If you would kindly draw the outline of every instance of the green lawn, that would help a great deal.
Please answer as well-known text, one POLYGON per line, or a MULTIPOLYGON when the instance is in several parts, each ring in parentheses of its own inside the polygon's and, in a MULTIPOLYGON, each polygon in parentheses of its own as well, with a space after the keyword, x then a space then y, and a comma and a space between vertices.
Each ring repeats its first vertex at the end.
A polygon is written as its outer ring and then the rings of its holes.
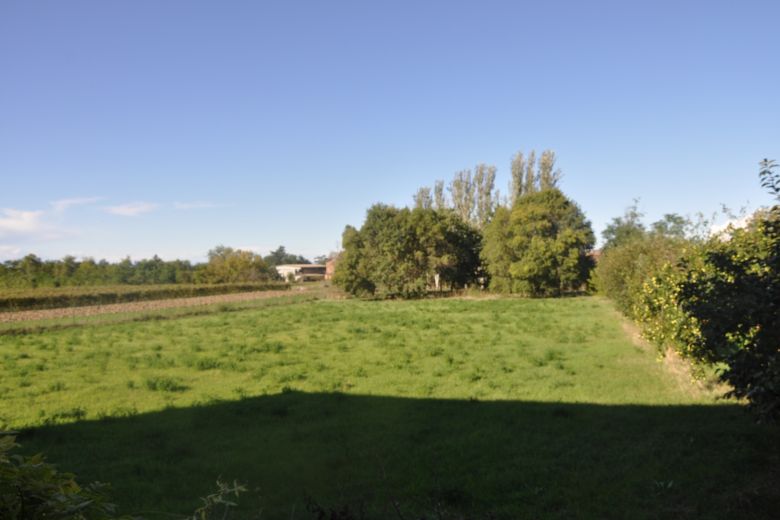
POLYGON ((110 481, 123 511, 164 518, 156 512, 191 512, 218 477, 246 482, 253 491, 241 498, 242 515, 263 509, 263 518, 305 518, 306 496, 326 505, 362 505, 376 518, 397 518, 390 502, 400 502, 405 514, 442 510, 484 518, 691 518, 773 517, 780 508, 777 468, 780 464, 779 428, 755 425, 739 406, 700 392, 671 375, 653 353, 632 345, 608 301, 593 298, 549 300, 317 301, 155 321, 82 326, 54 331, 0 336, 0 427, 25 429, 20 439, 26 452, 44 450, 51 459, 86 480, 110 481))

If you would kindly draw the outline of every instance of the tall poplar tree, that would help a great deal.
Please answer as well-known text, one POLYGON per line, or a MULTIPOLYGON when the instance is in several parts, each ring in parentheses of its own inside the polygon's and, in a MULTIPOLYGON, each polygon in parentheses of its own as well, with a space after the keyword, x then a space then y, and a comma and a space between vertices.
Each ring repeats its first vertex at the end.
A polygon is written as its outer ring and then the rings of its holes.
POLYGON ((494 188, 495 184, 496 167, 483 164, 479 164, 475 168, 474 182, 475 190, 475 210, 473 223, 477 228, 482 229, 490 220, 497 205, 497 200, 498 196, 495 192, 494 188))
POLYGON ((449 189, 451 196, 452 206, 456 214, 465 222, 472 222, 473 215, 475 210, 475 187, 471 170, 462 170, 456 173, 450 184, 449 189))
POLYGON ((511 163, 511 179, 509 193, 510 191, 510 206, 513 206, 518 198, 523 195, 525 189, 524 185, 525 165, 525 159, 522 152, 518 152, 513 157, 511 163))
POLYGON ((556 158, 555 153, 551 150, 546 150, 542 152, 539 162, 538 173, 539 190, 544 190, 556 187, 561 176, 560 170, 555 170, 555 164, 556 158))
POLYGON ((433 199, 431 195, 431 189, 428 187, 420 187, 414 196, 414 208, 421 209, 433 209, 433 199))
POLYGON ((434 186, 434 206, 436 210, 443 210, 447 208, 447 204, 446 197, 444 190, 444 181, 440 180, 436 180, 434 186))
POLYGON ((526 177, 524 185, 524 194, 528 194, 536 191, 537 177, 535 172, 536 164, 536 160, 535 151, 533 150, 529 153, 526 165, 526 177))

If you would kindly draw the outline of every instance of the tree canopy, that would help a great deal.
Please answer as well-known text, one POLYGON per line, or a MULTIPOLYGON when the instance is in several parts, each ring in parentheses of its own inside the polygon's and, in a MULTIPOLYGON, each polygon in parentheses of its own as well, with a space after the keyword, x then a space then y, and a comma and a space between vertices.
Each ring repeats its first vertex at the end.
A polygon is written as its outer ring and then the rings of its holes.
POLYGON ((208 283, 227 283, 264 281, 278 278, 276 270, 265 262, 261 256, 250 251, 235 249, 220 245, 209 251, 207 264, 196 273, 197 281, 208 283))
POLYGON ((342 238, 343 252, 337 265, 334 281, 352 294, 392 296, 418 296, 436 287, 438 279, 439 287, 459 288, 476 281, 478 275, 480 239, 479 233, 451 211, 419 207, 412 209, 376 204, 368 210, 365 221, 360 230, 347 225, 342 238))
POLYGON ((580 208, 557 188, 547 188, 539 191, 529 192, 519 197, 512 209, 502 207, 497 210, 492 220, 485 228, 482 256, 492 289, 502 292, 517 293, 532 296, 554 296, 582 289, 587 281, 593 262, 589 254, 594 244, 594 233, 580 208))
POLYGON ((309 264, 312 262, 300 255, 295 255, 287 252, 284 246, 280 245, 276 250, 272 251, 266 256, 262 258, 269 266, 273 267, 286 264, 309 264))

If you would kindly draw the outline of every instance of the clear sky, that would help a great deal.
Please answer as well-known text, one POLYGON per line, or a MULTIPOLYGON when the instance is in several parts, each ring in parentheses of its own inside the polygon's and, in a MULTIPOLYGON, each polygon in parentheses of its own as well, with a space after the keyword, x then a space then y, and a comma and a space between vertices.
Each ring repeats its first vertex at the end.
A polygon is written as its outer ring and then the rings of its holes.
POLYGON ((754 208, 771 202, 757 182, 758 160, 780 157, 780 1, 513 2, 355 1, 14 1, 0 1, 0 260, 33 252, 48 259, 70 254, 116 259, 125 256, 201 259, 217 243, 267 252, 283 243, 289 251, 312 257, 336 249, 345 224, 361 225, 366 209, 375 202, 407 205, 416 189, 481 162, 498 166, 498 186, 506 193, 510 158, 517 150, 555 149, 564 175, 561 188, 582 206, 597 234, 636 197, 650 221, 666 213, 715 212, 722 205, 754 208))

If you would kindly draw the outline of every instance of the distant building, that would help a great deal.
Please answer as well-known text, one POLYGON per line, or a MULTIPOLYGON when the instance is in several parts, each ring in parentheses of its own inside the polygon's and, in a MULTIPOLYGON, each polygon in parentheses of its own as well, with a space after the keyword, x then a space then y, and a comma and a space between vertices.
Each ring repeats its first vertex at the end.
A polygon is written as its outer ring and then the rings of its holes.
POLYGON ((325 279, 326 273, 326 266, 318 264, 286 264, 276 266, 276 269, 280 276, 285 280, 292 280, 297 282, 308 281, 315 281, 325 279))
POLYGON ((334 274, 337 261, 338 262, 339 254, 328 259, 326 263, 325 280, 331 280, 334 274))

